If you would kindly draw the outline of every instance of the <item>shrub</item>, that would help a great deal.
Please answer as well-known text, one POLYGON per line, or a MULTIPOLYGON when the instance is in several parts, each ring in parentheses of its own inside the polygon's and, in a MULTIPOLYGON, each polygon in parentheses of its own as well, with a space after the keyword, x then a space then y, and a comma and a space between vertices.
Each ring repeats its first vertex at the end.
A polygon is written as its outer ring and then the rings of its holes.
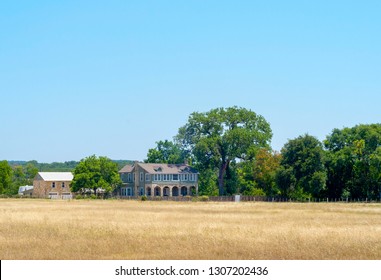
POLYGON ((140 197, 140 200, 143 201, 147 201, 147 197, 148 196, 144 195, 140 197))
POLYGON ((97 196, 93 194, 92 194, 88 197, 91 199, 97 199, 97 196))
POLYGON ((209 196, 194 196, 196 197, 192 197, 191 200, 192 202, 196 202, 203 201, 201 202, 209 201, 209 196))
POLYGON ((199 201, 209 201, 209 196, 207 196, 203 195, 205 196, 200 196, 199 199, 199 201))

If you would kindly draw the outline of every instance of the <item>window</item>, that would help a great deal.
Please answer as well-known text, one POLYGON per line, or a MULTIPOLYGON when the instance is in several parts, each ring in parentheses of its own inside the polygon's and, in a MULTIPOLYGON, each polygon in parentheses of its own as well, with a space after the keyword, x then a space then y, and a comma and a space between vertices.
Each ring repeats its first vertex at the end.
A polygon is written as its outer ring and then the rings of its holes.
POLYGON ((132 195, 131 188, 127 188, 127 196, 131 196, 132 195))
POLYGON ((126 196, 126 189, 124 188, 121 189, 121 194, 122 196, 126 196))
POLYGON ((141 183, 143 180, 143 176, 144 176, 142 171, 141 173, 140 171, 140 179, 141 183))
POLYGON ((179 179, 179 175, 177 174, 173 174, 173 181, 178 181, 179 179))
POLYGON ((188 181, 188 174, 184 174, 184 181, 188 181))
POLYGON ((131 173, 128 173, 127 176, 127 181, 129 182, 133 181, 130 179, 132 179, 131 177, 131 173))
POLYGON ((154 181, 158 181, 158 174, 154 174, 154 181))
POLYGON ((62 182, 62 186, 61 184, 62 188, 65 188, 65 182, 62 182))
POLYGON ((145 181, 150 181, 150 174, 146 174, 145 177, 145 181))
POLYGON ((51 187, 54 188, 55 188, 55 182, 52 182, 51 187))
POLYGON ((144 195, 144 190, 141 186, 140 191, 140 196, 144 195))

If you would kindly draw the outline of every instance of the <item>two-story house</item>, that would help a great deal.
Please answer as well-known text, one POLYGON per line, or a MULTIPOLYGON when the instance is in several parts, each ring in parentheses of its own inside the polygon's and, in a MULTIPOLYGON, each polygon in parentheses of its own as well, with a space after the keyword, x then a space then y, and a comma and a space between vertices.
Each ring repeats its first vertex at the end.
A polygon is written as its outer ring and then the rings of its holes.
POLYGON ((42 198, 59 198, 68 199, 72 198, 72 194, 70 189, 70 185, 73 179, 73 174, 70 172, 39 172, 35 177, 33 183, 33 191, 32 196, 42 198))
POLYGON ((198 171, 186 164, 168 164, 144 163, 136 162, 132 165, 127 165, 119 171, 123 183, 120 194, 122 196, 164 196, 179 196, 196 195, 198 192, 198 171))

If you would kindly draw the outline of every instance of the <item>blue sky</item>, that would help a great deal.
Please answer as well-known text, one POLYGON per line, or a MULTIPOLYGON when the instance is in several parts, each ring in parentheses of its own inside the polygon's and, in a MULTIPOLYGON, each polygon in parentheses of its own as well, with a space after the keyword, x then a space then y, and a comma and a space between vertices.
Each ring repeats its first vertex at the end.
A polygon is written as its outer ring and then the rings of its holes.
POLYGON ((15 160, 36 160, 44 162, 77 160, 93 154, 107 156, 113 159, 144 159, 148 151, 158 140, 171 139, 193 111, 204 112, 217 107, 239 106, 248 108, 265 117, 270 123, 274 134, 272 142, 273 149, 280 150, 287 141, 308 132, 322 140, 335 128, 341 128, 362 123, 379 123, 381 118, 381 30, 381 1, 159 1, 38 1, 4 1, 0 2, 0 116, 1 126, 0 159, 15 160))

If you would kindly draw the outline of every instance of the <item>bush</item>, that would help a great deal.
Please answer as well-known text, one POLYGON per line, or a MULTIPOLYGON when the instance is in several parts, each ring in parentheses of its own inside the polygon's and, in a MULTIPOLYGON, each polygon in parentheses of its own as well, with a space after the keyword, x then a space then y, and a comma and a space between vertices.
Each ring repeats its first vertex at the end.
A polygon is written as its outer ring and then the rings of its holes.
POLYGON ((144 195, 140 197, 140 200, 143 201, 147 201, 147 197, 148 196, 144 195))
POLYGON ((84 196, 83 196, 79 194, 77 195, 75 195, 75 199, 84 199, 84 196))
POLYGON ((209 201, 209 196, 200 196, 199 199, 199 201, 209 201))
POLYGON ((243 193, 243 195, 252 196, 266 196, 265 191, 264 193, 263 189, 252 187, 254 186, 249 186, 243 193))
POLYGON ((96 195, 92 194, 88 197, 91 199, 97 199, 98 197, 96 195))
POLYGON ((194 202, 198 202, 203 201, 201 202, 209 201, 209 196, 194 196, 196 197, 192 197, 191 201, 194 202))

